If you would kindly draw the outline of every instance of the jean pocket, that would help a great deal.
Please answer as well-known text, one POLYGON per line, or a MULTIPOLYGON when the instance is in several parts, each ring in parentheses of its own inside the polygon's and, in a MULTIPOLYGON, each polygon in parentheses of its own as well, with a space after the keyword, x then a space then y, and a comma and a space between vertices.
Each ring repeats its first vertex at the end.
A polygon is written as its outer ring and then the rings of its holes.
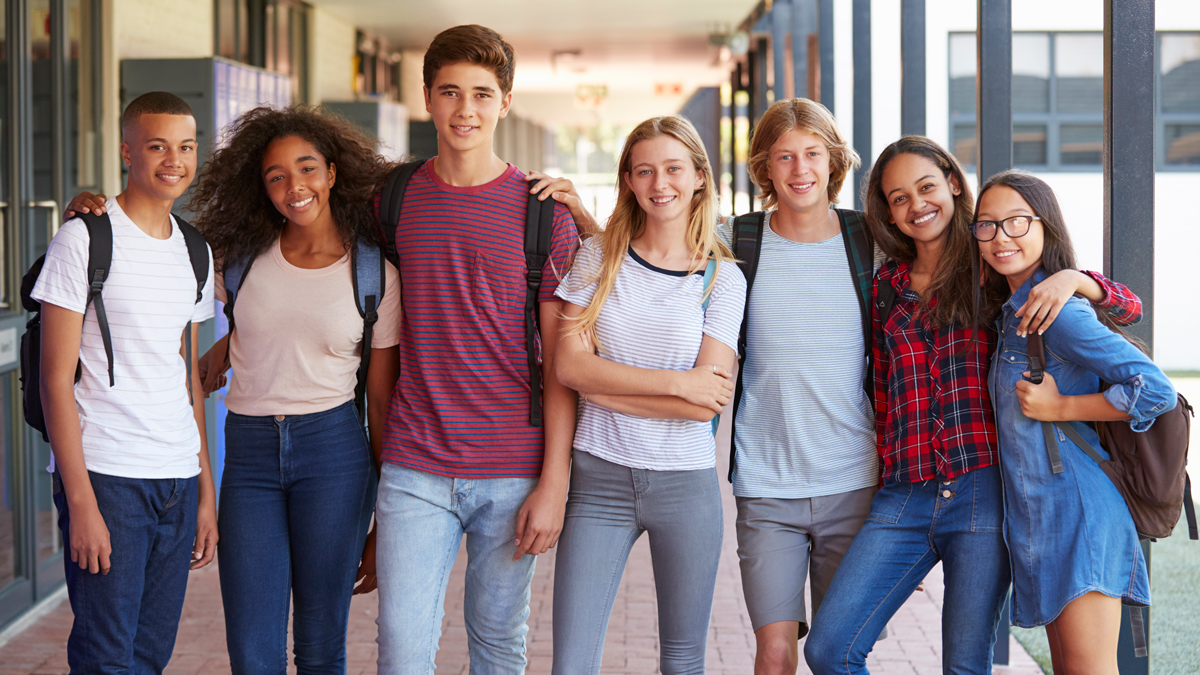
POLYGON ((973 494, 971 521, 971 532, 1002 532, 1003 516, 1003 490, 999 467, 994 465, 970 472, 973 494))
POLYGON ((885 485, 878 491, 872 500, 868 519, 894 524, 898 522, 908 501, 914 491, 914 484, 904 483, 885 485))

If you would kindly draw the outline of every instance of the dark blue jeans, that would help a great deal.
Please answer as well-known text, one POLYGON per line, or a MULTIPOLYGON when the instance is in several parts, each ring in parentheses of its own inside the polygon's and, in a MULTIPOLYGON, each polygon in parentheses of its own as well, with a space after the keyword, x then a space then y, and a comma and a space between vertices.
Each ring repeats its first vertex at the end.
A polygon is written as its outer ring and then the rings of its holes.
POLYGON ((226 454, 220 494, 218 559, 232 675, 284 675, 288 667, 286 650, 289 601, 293 604, 295 665, 298 673, 346 673, 345 641, 353 583, 374 504, 376 476, 368 440, 351 401, 330 410, 304 415, 252 417, 229 412, 226 423, 226 454))
POLYGON ((59 526, 63 536, 66 585, 75 620, 68 641, 68 660, 71 673, 115 673, 138 675, 162 672, 171 657, 184 599, 196 529, 198 478, 142 479, 118 477, 89 472, 98 507, 109 531, 112 567, 107 575, 82 570, 70 560, 70 510, 58 474, 54 476, 53 498, 59 513, 59 526))
POLYGON ((941 620, 943 673, 957 675, 990 673, 995 629, 1010 582, 1009 556, 1002 534, 1003 506, 999 466, 976 469, 948 482, 886 483, 873 498, 870 514, 845 555, 817 613, 804 648, 805 660, 816 675, 868 672, 864 663, 882 629, 940 559, 943 566, 945 588, 941 620))

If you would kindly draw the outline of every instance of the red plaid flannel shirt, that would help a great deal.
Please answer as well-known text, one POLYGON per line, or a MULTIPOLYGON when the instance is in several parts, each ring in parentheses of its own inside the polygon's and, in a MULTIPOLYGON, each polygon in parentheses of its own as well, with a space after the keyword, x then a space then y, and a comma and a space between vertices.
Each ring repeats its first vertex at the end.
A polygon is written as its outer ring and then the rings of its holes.
MULTIPOLYGON (((873 340, 876 427, 882 482, 914 482, 933 479, 950 480, 969 471, 993 465, 998 461, 998 445, 993 411, 988 390, 988 367, 996 335, 990 330, 982 330, 973 344, 971 331, 955 326, 933 329, 924 321, 911 320, 921 298, 908 289, 911 263, 890 261, 877 273, 873 295, 877 295, 879 283, 892 283, 897 299, 893 310, 884 327, 877 307, 873 304, 873 326, 877 336, 881 330, 886 349, 881 349, 880 340, 873 340)), ((1120 323, 1134 323, 1141 318, 1141 302, 1129 289, 1092 272, 1085 272, 1105 289, 1105 299, 1095 306, 1120 323)))

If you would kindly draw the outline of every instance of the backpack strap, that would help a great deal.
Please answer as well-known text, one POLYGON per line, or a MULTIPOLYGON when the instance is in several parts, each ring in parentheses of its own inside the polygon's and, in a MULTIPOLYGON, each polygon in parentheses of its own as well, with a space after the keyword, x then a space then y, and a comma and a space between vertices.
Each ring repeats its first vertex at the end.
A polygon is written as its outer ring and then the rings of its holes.
MULTIPOLYGON (((702 281, 702 293, 704 294, 702 304, 702 310, 706 314, 711 298, 710 287, 713 283, 717 266, 717 260, 715 254, 708 259, 702 281)), ((711 419, 712 434, 716 436, 720 420, 720 412, 711 419)))
POLYGON ((360 362, 355 389, 355 404, 361 420, 365 420, 365 406, 366 384, 372 346, 373 328, 378 319, 378 309, 381 304, 385 289, 385 258, 380 248, 367 242, 359 240, 352 249, 352 273, 356 307, 363 320, 363 334, 360 353, 360 362))
POLYGON ((416 160, 396 166, 389 174, 381 191, 380 204, 378 215, 386 246, 384 253, 393 263, 398 263, 397 230, 403 199, 407 186, 415 172, 423 164, 425 160, 416 160))
MULTIPOLYGON (((1032 332, 1027 339, 1027 349, 1029 360, 1030 383, 1041 384, 1044 378, 1044 371, 1046 364, 1043 339, 1040 334, 1032 332)), ((1064 471, 1058 446, 1057 437, 1054 431, 1054 425, 1049 422, 1041 422, 1048 460, 1053 474, 1058 474, 1064 471)))
MULTIPOLYGON (((835 209, 838 216, 845 249, 859 305, 867 362, 869 366, 872 353, 872 328, 871 305, 872 284, 874 273, 875 244, 863 214, 858 211, 835 209)), ((869 400, 874 398, 873 374, 872 367, 867 367, 863 385, 869 400)))
POLYGON ((542 374, 538 356, 538 337, 540 333, 540 309, 539 298, 544 266, 549 257, 554 228, 554 202, 551 198, 541 202, 536 194, 529 194, 527 204, 524 249, 526 265, 526 299, 525 303, 526 345, 530 387, 528 424, 537 427, 542 426, 542 374))
POLYGON ((235 329, 234 308, 237 296, 254 261, 251 257, 246 260, 238 260, 226 261, 223 270, 223 278, 226 294, 226 299, 223 310, 227 320, 229 333, 235 329))
POLYGON ((89 213, 76 214, 83 220, 87 228, 89 236, 89 254, 87 276, 89 287, 85 310, 88 303, 94 305, 97 323, 99 328, 107 361, 110 387, 115 386, 114 357, 111 335, 102 296, 103 287, 111 268, 112 259, 113 237, 111 221, 107 213, 99 216, 89 213))
MULTIPOLYGON (((733 401, 733 420, 735 420, 743 389, 743 367, 746 356, 748 319, 752 284, 756 274, 765 226, 766 213, 761 211, 741 215, 734 218, 731 229, 731 246, 738 265, 746 280, 746 297, 738 340, 738 356, 739 366, 733 401)), ((736 469, 736 446, 731 433, 729 469, 727 479, 732 483, 736 469)))
POLYGON ((201 302, 203 295, 203 290, 208 280, 209 266, 208 246, 202 234, 192 225, 177 215, 171 214, 184 237, 195 278, 197 283, 196 304, 201 302))
POLYGON ((1189 531, 1189 538, 1192 540, 1200 540, 1200 531, 1198 531, 1197 519, 1194 501, 1193 503, 1192 492, 1190 477, 1185 470, 1184 503, 1184 509, 1189 531))
POLYGON ((1143 612, 1141 607, 1131 605, 1128 606, 1130 622, 1130 634, 1134 650, 1134 654, 1135 658, 1142 658, 1148 656, 1148 649, 1143 612))
MULTIPOLYGON (((208 246, 200 232, 188 222, 176 215, 172 214, 184 237, 197 286, 195 305, 199 304, 203 297, 203 289, 207 282, 209 270, 208 246)), ((185 362, 187 389, 190 404, 194 403, 192 387, 192 356, 191 321, 188 321, 184 329, 183 339, 185 352, 185 362)))
POLYGON ((872 333, 874 340, 880 343, 881 351, 886 353, 885 336, 884 331, 897 299, 896 291, 890 280, 881 279, 877 286, 876 294, 874 300, 875 308, 878 312, 880 319, 878 330, 872 333))

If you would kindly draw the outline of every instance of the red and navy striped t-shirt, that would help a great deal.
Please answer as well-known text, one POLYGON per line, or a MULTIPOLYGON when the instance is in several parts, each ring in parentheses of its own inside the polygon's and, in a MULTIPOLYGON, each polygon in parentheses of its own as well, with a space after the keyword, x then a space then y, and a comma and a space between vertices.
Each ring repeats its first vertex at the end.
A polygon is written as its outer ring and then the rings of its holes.
MULTIPOLYGON (((529 185, 521 171, 510 165, 502 176, 484 185, 457 188, 442 181, 427 162, 414 173, 405 193, 396 235, 402 283, 402 318, 400 330, 400 375, 389 403, 384 431, 383 460, 420 471, 459 478, 534 477, 540 475, 544 451, 543 430, 527 423, 530 389, 525 334, 526 269, 523 247, 529 185)), ((565 276, 578 241, 576 227, 566 207, 556 203, 551 256, 543 270, 540 301, 553 301, 558 282, 565 276)))

